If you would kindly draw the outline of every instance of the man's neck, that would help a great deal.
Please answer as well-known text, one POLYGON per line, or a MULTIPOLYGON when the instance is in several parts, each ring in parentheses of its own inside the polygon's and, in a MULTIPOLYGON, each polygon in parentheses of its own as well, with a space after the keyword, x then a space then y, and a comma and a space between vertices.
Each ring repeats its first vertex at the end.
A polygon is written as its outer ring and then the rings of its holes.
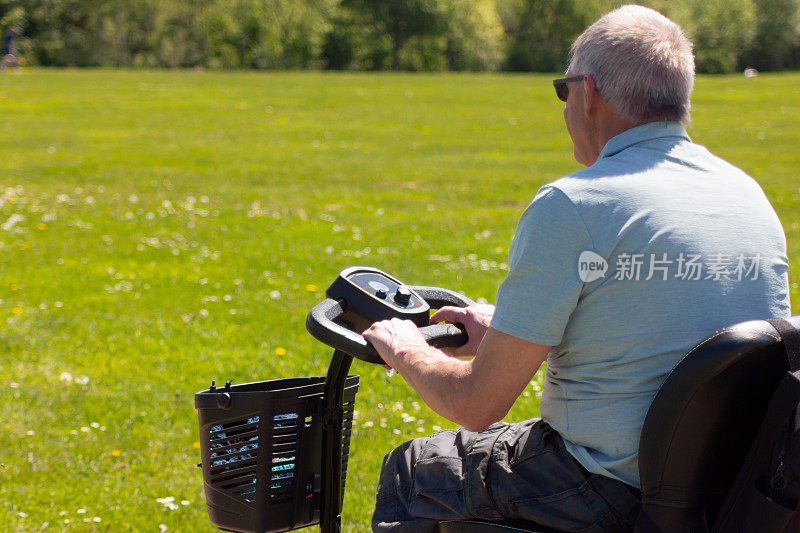
POLYGON ((598 149, 597 151, 598 157, 608 141, 625 131, 640 125, 632 122, 614 112, 608 116, 597 128, 598 149))
POLYGON ((610 139, 618 135, 627 130, 640 125, 632 122, 618 114, 609 106, 602 119, 596 122, 595 137, 596 144, 595 145, 597 157, 610 139))

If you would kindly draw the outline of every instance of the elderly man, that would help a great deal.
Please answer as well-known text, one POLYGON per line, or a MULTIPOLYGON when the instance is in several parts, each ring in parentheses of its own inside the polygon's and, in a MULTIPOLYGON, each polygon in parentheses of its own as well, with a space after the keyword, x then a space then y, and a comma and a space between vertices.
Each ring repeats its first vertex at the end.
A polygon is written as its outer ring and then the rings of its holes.
POLYGON ((470 517, 490 520, 517 517, 563 531, 611 531, 631 529, 638 509, 637 445, 645 414, 664 377, 694 344, 718 329, 748 319, 789 316, 786 244, 781 224, 757 183, 739 170, 690 141, 681 123, 687 123, 695 70, 691 46, 680 27, 657 12, 640 6, 625 6, 603 16, 576 39, 566 78, 554 81, 557 97, 565 102, 564 117, 577 161, 589 167, 542 187, 520 219, 510 250, 509 273, 497 292, 496 307, 480 305, 464 309, 444 308, 431 318, 465 324, 470 340, 465 347, 446 354, 427 345, 411 322, 395 320, 375 324, 364 333, 389 365, 398 371, 434 411, 465 427, 405 443, 386 456, 380 478, 372 527, 377 531, 434 533, 437 521, 470 517), (546 359, 547 367, 540 407, 542 419, 510 424, 499 423, 546 359), (475 355, 467 361, 449 356, 475 355))

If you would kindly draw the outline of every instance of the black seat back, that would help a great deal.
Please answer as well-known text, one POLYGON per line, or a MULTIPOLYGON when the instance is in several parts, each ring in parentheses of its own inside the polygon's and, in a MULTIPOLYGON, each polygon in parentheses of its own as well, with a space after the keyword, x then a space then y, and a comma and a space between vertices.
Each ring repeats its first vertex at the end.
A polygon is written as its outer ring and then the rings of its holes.
MULTIPOLYGON (((647 413, 639 443, 639 464, 642 493, 642 514, 637 531, 652 531, 655 523, 663 531, 705 532, 716 515, 757 432, 775 388, 788 369, 787 359, 779 336, 774 327, 761 319, 741 323, 717 332, 690 351, 672 371, 662 385, 647 413)), ((800 329, 800 316, 789 319, 794 327, 800 329)))

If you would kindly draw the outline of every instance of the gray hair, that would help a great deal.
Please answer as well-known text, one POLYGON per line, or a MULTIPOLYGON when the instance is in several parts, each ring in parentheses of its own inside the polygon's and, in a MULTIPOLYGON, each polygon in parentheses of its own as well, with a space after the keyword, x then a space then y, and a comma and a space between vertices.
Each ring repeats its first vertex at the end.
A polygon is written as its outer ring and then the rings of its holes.
POLYGON ((626 5, 604 15, 581 34, 571 48, 568 75, 591 74, 604 98, 619 114, 637 124, 655 121, 674 121, 689 123, 690 96, 694 83, 695 68, 692 45, 679 25, 654 10, 639 5, 626 5))

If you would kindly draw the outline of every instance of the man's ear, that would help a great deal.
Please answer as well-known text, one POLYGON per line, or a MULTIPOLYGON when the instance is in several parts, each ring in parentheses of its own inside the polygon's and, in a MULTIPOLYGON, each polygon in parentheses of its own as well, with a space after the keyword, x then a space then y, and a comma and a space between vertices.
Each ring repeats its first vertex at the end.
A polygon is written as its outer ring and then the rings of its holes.
POLYGON ((595 80, 591 74, 586 74, 582 82, 584 90, 583 92, 584 102, 584 111, 587 117, 593 115, 598 109, 600 104, 603 100, 603 98, 599 91, 595 80))

